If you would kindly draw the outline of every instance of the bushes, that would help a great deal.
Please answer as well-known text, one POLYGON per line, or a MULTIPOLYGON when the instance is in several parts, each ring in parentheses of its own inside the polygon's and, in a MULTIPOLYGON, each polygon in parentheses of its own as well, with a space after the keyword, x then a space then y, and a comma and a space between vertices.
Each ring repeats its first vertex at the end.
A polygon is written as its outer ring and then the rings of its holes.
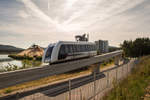
POLYGON ((129 41, 125 40, 121 46, 124 52, 125 56, 130 57, 138 57, 146 55, 149 55, 150 53, 150 39, 148 38, 137 38, 137 39, 133 41, 131 40, 129 41))
POLYGON ((133 68, 133 71, 131 75, 130 75, 125 79, 121 82, 117 84, 115 81, 114 85, 114 89, 110 92, 108 96, 103 99, 106 100, 141 100, 141 98, 144 94, 145 92, 145 88, 149 85, 150 81, 150 55, 149 57, 145 57, 140 60, 140 62, 137 67, 136 66, 134 70, 133 68))
POLYGON ((32 60, 36 59, 37 60, 42 60, 42 56, 33 57, 25 56, 27 55, 21 56, 19 56, 15 54, 11 54, 7 56, 10 57, 14 59, 21 60, 25 59, 32 60))
POLYGON ((14 90, 12 90, 9 88, 5 90, 5 92, 6 94, 12 92, 14 90))
POLYGON ((107 61, 102 62, 101 67, 107 66, 108 65, 114 63, 114 58, 112 58, 107 61))
POLYGON ((28 68, 33 67, 37 67, 41 65, 43 63, 41 61, 33 60, 29 60, 25 59, 27 60, 21 60, 22 66, 18 66, 13 64, 8 63, 8 65, 2 66, 4 65, 0 65, 0 68, 1 66, 0 72, 15 71, 16 70, 28 68))

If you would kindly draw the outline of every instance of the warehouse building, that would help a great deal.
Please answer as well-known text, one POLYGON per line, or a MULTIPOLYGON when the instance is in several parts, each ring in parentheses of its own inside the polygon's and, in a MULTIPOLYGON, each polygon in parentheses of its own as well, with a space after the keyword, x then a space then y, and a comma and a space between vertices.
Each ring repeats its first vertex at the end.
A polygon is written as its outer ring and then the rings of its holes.
POLYGON ((97 40, 99 41, 95 41, 97 48, 97 50, 99 54, 103 53, 107 53, 109 50, 109 45, 107 40, 97 40))

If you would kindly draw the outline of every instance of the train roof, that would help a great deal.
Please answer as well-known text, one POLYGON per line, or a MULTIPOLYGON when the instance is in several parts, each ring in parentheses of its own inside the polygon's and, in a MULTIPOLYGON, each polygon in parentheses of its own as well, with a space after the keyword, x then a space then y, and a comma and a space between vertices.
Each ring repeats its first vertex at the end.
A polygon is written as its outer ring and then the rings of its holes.
POLYGON ((55 46, 59 44, 96 44, 94 42, 90 42, 80 41, 79 42, 75 41, 57 41, 59 42, 49 44, 48 47, 50 47, 55 46))
POLYGON ((57 43, 61 43, 64 44, 62 43, 67 44, 96 44, 92 42, 80 41, 76 42, 78 41, 60 41, 57 43))

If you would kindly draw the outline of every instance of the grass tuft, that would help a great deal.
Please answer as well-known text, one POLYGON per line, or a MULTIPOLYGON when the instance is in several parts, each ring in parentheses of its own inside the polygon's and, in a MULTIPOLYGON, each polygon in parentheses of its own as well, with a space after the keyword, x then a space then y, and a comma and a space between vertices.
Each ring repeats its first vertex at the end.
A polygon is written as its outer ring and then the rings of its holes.
POLYGON ((8 88, 4 91, 7 95, 7 93, 11 93, 13 90, 10 88, 8 88))
POLYGON ((146 56, 146 57, 141 58, 139 64, 133 69, 132 74, 131 74, 125 79, 119 83, 114 82, 114 88, 102 99, 107 100, 141 100, 141 97, 144 96, 145 92, 145 88, 149 85, 150 81, 150 56, 146 56))

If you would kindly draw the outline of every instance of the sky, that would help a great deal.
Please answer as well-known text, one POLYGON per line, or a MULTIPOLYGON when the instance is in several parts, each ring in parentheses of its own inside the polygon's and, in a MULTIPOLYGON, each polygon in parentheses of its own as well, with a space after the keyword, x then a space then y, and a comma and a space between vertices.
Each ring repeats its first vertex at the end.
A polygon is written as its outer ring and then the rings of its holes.
POLYGON ((104 40, 108 40, 110 45, 118 46, 125 40, 133 40, 138 37, 150 37, 150 0, 0 0, 0 44, 12 45, 23 48, 27 48, 34 43, 39 45, 43 47, 47 47, 49 43, 54 43, 61 40, 66 41, 75 41, 74 35, 81 35, 85 33, 89 34, 90 38, 89 40, 93 42, 100 39, 104 40))

